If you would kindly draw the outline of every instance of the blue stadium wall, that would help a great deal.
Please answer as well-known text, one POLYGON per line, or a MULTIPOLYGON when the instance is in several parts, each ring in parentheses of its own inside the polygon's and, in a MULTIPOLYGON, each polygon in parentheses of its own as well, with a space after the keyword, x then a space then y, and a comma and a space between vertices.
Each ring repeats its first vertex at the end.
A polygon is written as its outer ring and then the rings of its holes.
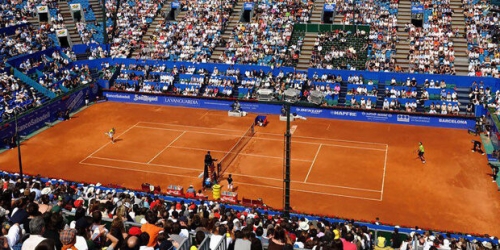
MULTIPOLYGON (((473 128, 475 125, 475 118, 463 118, 446 116, 407 114, 383 112, 363 111, 348 109, 342 109, 301 106, 292 106, 291 111, 305 117, 312 118, 321 118, 368 122, 378 122, 396 124, 425 126, 447 128, 464 129, 473 128)), ((110 101, 130 103, 159 105, 176 106, 217 110, 229 110, 233 101, 229 100, 210 99, 148 94, 140 94, 127 92, 105 91, 102 94, 110 101)), ((243 99, 240 103, 244 111, 257 114, 281 114, 281 104, 264 103, 255 101, 244 101, 243 99)))

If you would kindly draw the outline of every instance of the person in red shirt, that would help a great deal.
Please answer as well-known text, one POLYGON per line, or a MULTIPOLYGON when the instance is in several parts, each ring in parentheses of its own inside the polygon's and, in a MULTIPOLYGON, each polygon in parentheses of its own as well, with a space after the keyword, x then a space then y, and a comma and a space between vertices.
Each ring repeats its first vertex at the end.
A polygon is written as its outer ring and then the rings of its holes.
POLYGON ((343 250, 357 250, 357 245, 351 242, 355 241, 354 240, 354 236, 351 232, 347 233, 345 239, 343 238, 341 238, 341 240, 343 244, 343 250))

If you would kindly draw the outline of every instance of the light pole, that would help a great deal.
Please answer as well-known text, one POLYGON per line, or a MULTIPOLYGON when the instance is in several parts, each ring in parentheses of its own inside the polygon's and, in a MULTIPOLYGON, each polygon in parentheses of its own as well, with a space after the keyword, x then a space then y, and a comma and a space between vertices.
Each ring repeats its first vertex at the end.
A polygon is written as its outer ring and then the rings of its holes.
POLYGON ((17 120, 18 112, 16 111, 14 111, 15 127, 15 134, 17 147, 18 155, 18 159, 19 169, 21 184, 22 185, 24 184, 23 175, 22 160, 21 153, 21 149, 20 138, 18 128, 18 118, 17 120))
POLYGON ((285 103, 285 107, 286 111, 287 121, 285 137, 285 161, 283 181, 284 187, 284 201, 283 212, 285 218, 290 218, 290 189, 291 157, 291 143, 290 120, 291 120, 290 115, 291 110, 290 107, 290 103, 285 103))

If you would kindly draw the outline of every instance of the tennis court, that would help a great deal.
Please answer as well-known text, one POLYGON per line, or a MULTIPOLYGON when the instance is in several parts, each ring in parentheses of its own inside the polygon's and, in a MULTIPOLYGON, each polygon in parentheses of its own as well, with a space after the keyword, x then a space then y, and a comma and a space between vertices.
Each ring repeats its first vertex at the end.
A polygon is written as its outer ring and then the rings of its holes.
MULTIPOLYGON (((117 144, 107 143, 83 159, 79 164, 147 173, 154 173, 191 179, 199 178, 203 163, 203 157, 206 151, 211 151, 212 155, 222 163, 221 184, 225 184, 224 178, 230 172, 238 180, 237 185, 258 185, 265 188, 281 188, 283 171, 283 135, 255 131, 255 134, 249 132, 254 130, 253 126, 245 131, 219 129, 191 126, 187 127, 173 124, 145 122, 141 121, 127 129, 117 137, 117 144), (148 151, 138 150, 137 145, 148 145, 148 151)), ((292 173, 292 191, 375 200, 382 201, 383 183, 387 150, 387 145, 329 140, 325 142, 320 138, 298 138, 293 142, 292 173), (380 163, 371 169, 363 170, 367 163, 373 164, 374 161, 380 163), (373 177, 367 180, 363 175, 355 175, 362 171, 373 177), (353 186, 352 183, 360 183, 353 186)), ((201 184, 201 179, 196 182, 201 184)), ((259 129, 265 131, 264 127, 259 129)))
MULTIPOLYGON (((372 220, 378 216, 383 223, 400 223, 404 226, 416 226, 433 229, 495 234, 500 234, 498 227, 500 220, 497 210, 500 205, 500 196, 489 176, 490 169, 484 156, 470 152, 472 135, 460 130, 319 119, 293 121, 291 176, 291 207, 302 212, 357 219, 372 220), (422 164, 416 157, 415 150, 420 140, 426 147, 427 164, 422 164)), ((186 186, 194 184, 196 189, 201 188, 200 174, 203 168, 203 157, 209 149, 215 158, 222 159, 242 137, 254 121, 255 113, 243 118, 227 117, 227 112, 148 105, 137 105, 110 102, 91 106, 71 119, 46 130, 24 142, 22 148, 24 173, 87 182, 97 182, 135 188, 146 182, 166 188, 171 184, 186 186), (113 145, 103 133, 116 127, 117 142, 113 145)), ((271 207, 282 208, 283 151, 285 126, 276 116, 268 116, 269 124, 266 128, 256 127, 255 132, 224 173, 232 173, 239 198, 260 198, 271 207)), ((3 170, 14 172, 18 170, 16 149, 0 154, 0 164, 3 170)))

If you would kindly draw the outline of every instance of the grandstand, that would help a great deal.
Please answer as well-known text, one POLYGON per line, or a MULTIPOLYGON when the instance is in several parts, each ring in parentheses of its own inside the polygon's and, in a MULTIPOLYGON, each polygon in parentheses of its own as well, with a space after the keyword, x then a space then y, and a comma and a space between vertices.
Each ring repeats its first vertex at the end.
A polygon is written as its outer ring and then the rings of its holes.
POLYGON ((55 249, 92 249, 91 245, 128 249, 129 240, 158 249, 191 249, 192 245, 202 249, 390 249, 499 249, 498 215, 500 182, 498 178, 500 110, 498 31, 499 6, 487 1, 430 0, 426 1, 372 0, 335 1, 331 0, 220 0, 102 0, 37 1, 15 0, 0 3, 0 145, 2 180, 0 211, 4 248, 25 249, 40 243, 33 221, 43 214, 47 229, 44 238, 54 239, 55 249), (291 105, 293 116, 292 184, 293 210, 289 218, 283 208, 283 123, 279 120, 283 102, 291 105), (224 185, 228 174, 232 172, 237 188, 232 200, 218 200, 199 178, 199 155, 209 150, 221 161, 217 178, 209 180, 210 185, 224 185), (251 116, 239 118, 224 117, 236 98, 251 116), (425 141, 427 164, 411 161, 418 141, 425 141), (102 132, 113 127, 119 128, 114 149, 102 142, 102 132), (470 141, 481 141, 485 156, 469 153, 470 141), (256 127, 256 114, 264 115, 267 127, 256 127), (201 191, 188 194, 177 193, 188 185, 201 191), (22 179, 17 172, 17 162, 29 175, 22 179))

